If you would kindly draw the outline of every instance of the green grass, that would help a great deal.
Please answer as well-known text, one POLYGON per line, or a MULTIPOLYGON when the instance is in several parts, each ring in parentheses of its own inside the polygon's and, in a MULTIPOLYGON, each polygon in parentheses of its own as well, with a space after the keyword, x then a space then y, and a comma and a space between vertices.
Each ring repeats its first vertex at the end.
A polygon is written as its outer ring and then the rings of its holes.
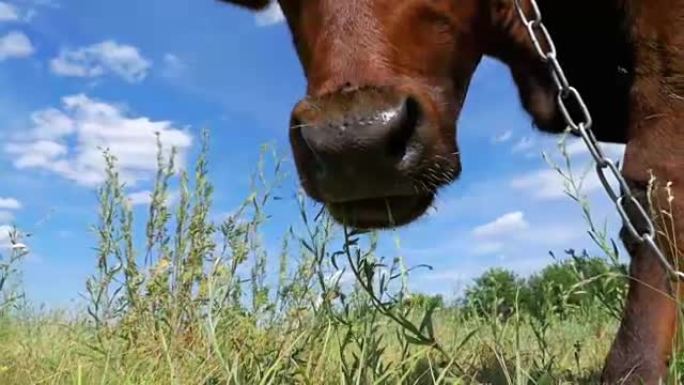
MULTIPOLYGON (((332 223, 326 215, 299 195, 300 218, 293 218, 293 228, 284 236, 280 255, 269 255, 262 241, 262 227, 268 219, 268 208, 283 177, 279 157, 264 157, 254 174, 252 190, 242 206, 223 222, 213 223, 211 207, 213 190, 209 181, 205 147, 193 173, 176 172, 172 158, 160 158, 154 193, 145 226, 137 225, 116 170, 116 158, 106 153, 108 178, 99 191, 99 213, 94 232, 93 274, 84 284, 86 299, 81 309, 67 313, 32 310, 23 297, 17 278, 24 251, 17 247, 0 266, 0 384, 23 385, 52 384, 171 385, 268 384, 596 384, 615 331, 624 294, 624 271, 608 238, 592 224, 590 211, 569 168, 556 168, 568 178, 568 194, 580 203, 592 236, 609 257, 600 259, 577 256, 526 281, 494 270, 479 279, 462 300, 449 304, 408 291, 406 283, 410 271, 401 258, 384 258, 376 252, 377 234, 359 234, 332 223), (278 261, 278 276, 268 276, 266 264, 278 261), (342 271, 354 273, 355 284, 341 283, 342 271), (168 204, 171 188, 180 190, 178 201, 168 204), (142 242, 137 231, 145 231, 142 242)), ((13 242, 21 242, 18 232, 13 242)))

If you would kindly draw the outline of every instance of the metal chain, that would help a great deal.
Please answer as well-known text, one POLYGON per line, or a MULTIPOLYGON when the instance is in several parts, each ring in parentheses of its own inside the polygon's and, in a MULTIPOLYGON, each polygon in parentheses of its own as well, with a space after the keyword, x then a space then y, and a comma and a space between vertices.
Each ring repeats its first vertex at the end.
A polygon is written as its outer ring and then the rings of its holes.
POLYGON ((578 90, 571 86, 557 58, 556 46, 548 30, 542 20, 542 15, 536 0, 528 0, 531 6, 530 17, 524 10, 520 0, 514 0, 517 11, 528 32, 534 46, 541 60, 548 65, 552 77, 558 91, 557 98, 557 103, 567 125, 572 133, 580 136, 588 148, 591 155, 596 162, 596 170, 600 180, 610 198, 614 203, 627 231, 641 244, 645 246, 656 255, 669 273, 680 279, 684 279, 684 273, 675 269, 655 241, 656 229, 647 211, 641 204, 631 190, 627 182, 614 162, 606 156, 592 130, 592 118, 587 106, 578 90), (570 103, 574 103, 581 113, 577 120, 572 115, 569 108, 570 103), (631 217, 623 205, 631 204, 637 213, 631 217), (616 190, 610 183, 608 176, 612 176, 619 186, 620 191, 616 190), (639 231, 635 223, 644 223, 645 230, 639 231))

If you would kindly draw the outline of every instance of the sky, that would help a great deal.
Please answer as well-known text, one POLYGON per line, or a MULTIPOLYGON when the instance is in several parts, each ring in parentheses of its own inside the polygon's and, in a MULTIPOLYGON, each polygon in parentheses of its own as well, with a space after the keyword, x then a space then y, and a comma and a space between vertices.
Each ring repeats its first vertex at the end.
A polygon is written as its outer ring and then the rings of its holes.
MULTIPOLYGON (((197 155, 203 129, 210 130, 210 177, 216 188, 214 216, 232 212, 249 192, 249 179, 263 143, 270 143, 289 159, 287 132, 290 110, 305 90, 305 80, 291 44, 289 32, 276 5, 257 15, 210 0, 130 0, 108 1, 76 0, 0 0, 0 254, 7 255, 8 231, 14 226, 33 235, 26 241, 31 253, 22 266, 24 282, 29 299, 37 303, 64 304, 79 300, 87 276, 94 271, 96 238, 91 229, 97 222, 96 189, 103 179, 102 148, 108 148, 119 160, 119 167, 139 219, 143 219, 156 163, 155 131, 166 148, 177 147, 181 166, 190 166, 197 155)), ((526 275, 554 261, 548 252, 561 256, 566 248, 594 250, 578 205, 563 194, 563 181, 542 158, 542 151, 558 159, 557 137, 537 132, 522 109, 506 66, 486 58, 476 72, 457 128, 464 170, 458 182, 442 191, 433 210, 413 225, 383 234, 383 252, 405 256, 408 265, 429 264, 435 269, 418 271, 409 278, 412 290, 452 296, 489 267, 504 267, 526 275), (401 238, 400 247, 392 241, 401 238)), ((295 199, 286 199, 276 205, 265 235, 268 244, 277 245, 285 231, 298 218, 295 199)), ((617 215, 591 173, 583 185, 599 222, 607 221, 611 233, 617 235, 617 215)), ((590 157, 580 142, 570 141, 567 148, 577 170, 584 170, 590 157)), ((298 187, 291 161, 285 163, 290 176, 285 182, 283 196, 293 196, 298 187)), ((619 159, 623 148, 609 144, 609 153, 619 159)))

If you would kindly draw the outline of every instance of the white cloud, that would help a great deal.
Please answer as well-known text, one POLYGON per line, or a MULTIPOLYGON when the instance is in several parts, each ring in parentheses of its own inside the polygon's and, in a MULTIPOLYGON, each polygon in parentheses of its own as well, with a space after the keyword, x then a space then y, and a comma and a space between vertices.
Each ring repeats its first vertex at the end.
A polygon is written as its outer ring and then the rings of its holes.
POLYGON ((0 1, 0 22, 15 21, 19 19, 19 14, 16 7, 6 2, 0 1))
POLYGON ((425 274, 431 280, 445 280, 452 281, 463 280, 469 277, 469 275, 461 270, 443 270, 433 271, 429 273, 425 274))
MULTIPOLYGON (((580 139, 574 139, 570 143, 566 143, 566 150, 569 156, 578 156, 582 155, 589 156, 589 151, 585 143, 580 139)), ((622 158, 624 154, 625 146, 624 144, 609 143, 601 143, 600 146, 604 151, 607 156, 614 160, 622 158)))
POLYGON ((571 246, 576 246, 582 238, 589 239, 587 235, 587 229, 586 224, 582 223, 584 226, 559 222, 548 222, 541 224, 536 224, 525 231, 518 234, 517 240, 523 244, 528 245, 533 243, 541 247, 552 248, 559 248, 564 249, 571 246))
POLYGON ((484 265, 471 261, 458 268, 438 269, 422 274, 416 277, 421 284, 421 288, 433 281, 439 281, 440 290, 438 292, 445 293, 444 288, 444 284, 450 282, 456 286, 452 287, 458 289, 454 294, 460 294, 461 290, 474 279, 478 277, 491 268, 496 267, 501 267, 515 272, 524 276, 526 276, 541 269, 553 261, 548 256, 534 257, 527 256, 513 259, 507 258, 492 260, 490 264, 484 265))
MULTIPOLYGON (((513 178, 510 185, 514 189, 526 192, 530 196, 538 200, 547 200, 568 199, 566 192, 566 182, 562 176, 556 171, 551 169, 542 169, 521 175, 513 178)), ((600 189, 602 185, 595 171, 592 169, 585 173, 583 169, 575 175, 574 179, 576 183, 581 183, 581 193, 588 194, 600 189)))
POLYGON ((256 24, 259 26, 268 26, 280 23, 284 21, 285 19, 284 15, 277 1, 272 1, 270 5, 264 10, 256 14, 255 17, 256 24))
POLYGON ((162 76, 169 78, 176 78, 180 76, 186 70, 186 65, 177 55, 168 53, 163 56, 163 65, 162 76))
POLYGON ((58 75, 72 77, 94 78, 109 74, 114 74, 129 82, 139 82, 145 79, 152 64, 149 60, 142 56, 138 48, 130 45, 120 44, 112 40, 108 40, 97 44, 72 50, 64 48, 57 57, 51 60, 50 65, 53 72, 58 75))
POLYGON ((513 178, 510 185, 514 189, 527 191, 532 197, 541 200, 550 200, 562 198, 567 198, 562 178, 555 170, 547 169, 541 169, 518 176, 513 178))
POLYGON ((498 253, 504 249, 505 245, 504 243, 498 242, 485 241, 483 242, 479 242, 475 244, 472 250, 473 254, 479 256, 484 255, 488 255, 498 253))
MULTIPOLYGON (((152 203, 152 196, 153 192, 149 190, 143 190, 128 194, 128 199, 131 205, 135 206, 144 205, 148 205, 152 203)), ((167 206, 172 205, 179 201, 180 197, 180 192, 176 190, 177 191, 168 191, 164 200, 167 206)))
POLYGON ((61 5, 58 1, 54 0, 24 0, 25 6, 28 7, 23 13, 21 17, 23 22, 29 23, 42 12, 44 8, 56 9, 61 7, 61 5))
POLYGON ((0 211, 0 223, 8 223, 13 221, 14 219, 14 215, 11 211, 1 210, 0 211))
POLYGON ((33 54, 35 50, 29 38, 23 32, 15 31, 10 31, 5 35, 0 37, 0 62, 10 58, 22 58, 27 57, 33 54))
POLYGON ((519 153, 526 152, 534 148, 536 142, 533 138, 527 137, 523 137, 525 138, 520 139, 513 147, 511 151, 514 153, 519 153))
POLYGON ((178 150, 178 164, 183 166, 185 158, 185 154, 192 142, 192 137, 185 131, 177 128, 167 121, 154 121, 146 117, 135 117, 122 108, 105 102, 92 99, 83 94, 63 97, 61 109, 51 108, 39 111, 32 115, 33 126, 24 136, 6 144, 4 150, 12 157, 14 166, 19 169, 41 169, 68 179, 84 186, 94 186, 104 181, 104 161, 102 153, 103 149, 108 149, 117 159, 117 166, 123 181, 131 186, 142 180, 148 180, 157 167, 156 161, 157 145, 155 133, 159 133, 164 152, 167 156, 173 146, 178 150))
POLYGON ((473 235, 481 238, 496 237, 528 229, 529 225, 525 219, 523 212, 517 211, 503 215, 495 220, 486 224, 476 227, 473 231, 473 235))
POLYGON ((6 225, 0 225, 0 249, 4 248, 8 248, 11 247, 10 236, 13 230, 14 229, 10 226, 6 225))
POLYGON ((36 167, 47 167, 56 159, 68 153, 67 146, 52 141, 44 140, 38 140, 31 142, 14 142, 8 143, 5 147, 7 154, 19 156, 13 159, 14 164, 17 168, 22 169, 36 167))
POLYGON ((8 198, 0 197, 0 209, 9 210, 17 210, 21 208, 22 206, 21 202, 14 198, 8 198))
POLYGON ((76 128, 73 119, 62 111, 55 108, 49 108, 35 112, 31 115, 31 119, 34 129, 32 134, 36 137, 46 140, 52 140, 73 133, 76 128))
POLYGON ((492 140, 492 142, 498 144, 505 143, 512 139, 513 135, 513 134, 512 130, 507 130, 505 131, 500 133, 495 136, 492 140))
MULTIPOLYGON (((510 181, 510 187, 525 194, 537 200, 548 200, 569 199, 565 192, 567 181, 556 171, 549 167, 544 168, 516 176, 510 181)), ((594 169, 594 163, 584 142, 579 139, 569 138, 565 145, 565 149, 573 167, 573 178, 576 184, 581 182, 581 193, 590 194, 600 189, 602 185, 594 169)), ((625 146, 621 144, 601 143, 602 148, 607 157, 615 161, 622 159, 624 154, 625 146)), ((547 152, 554 163, 562 165, 566 162, 558 150, 547 152)))
MULTIPOLYGON (((13 221, 15 217, 13 211, 21 209, 22 205, 20 201, 14 198, 0 197, 0 223, 9 223, 13 221)), ((3 230, 3 226, 0 226, 0 247, 2 247, 3 230)), ((7 233, 7 231, 4 232, 7 233)))
POLYGON ((135 206, 140 205, 149 205, 152 201, 152 192, 148 190, 143 191, 135 192, 128 195, 128 199, 131 204, 135 206))

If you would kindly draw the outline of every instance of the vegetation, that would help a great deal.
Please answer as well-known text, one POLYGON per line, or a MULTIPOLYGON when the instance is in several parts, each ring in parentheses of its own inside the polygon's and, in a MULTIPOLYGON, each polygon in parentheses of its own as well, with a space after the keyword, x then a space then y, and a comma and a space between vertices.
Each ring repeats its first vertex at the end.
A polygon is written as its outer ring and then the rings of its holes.
MULTIPOLYGON (((144 242, 138 242, 132 209, 116 170, 116 158, 107 153, 107 180, 99 190, 99 217, 94 229, 97 245, 93 261, 94 273, 85 284, 87 304, 81 313, 32 311, 20 294, 17 265, 24 255, 19 232, 12 237, 14 246, 0 265, 0 384, 216 385, 221 384, 595 384, 617 324, 625 292, 625 268, 605 235, 590 225, 590 234, 607 254, 601 258, 568 250, 568 256, 526 280, 506 270, 491 270, 478 278, 459 300, 447 304, 443 299, 409 292, 406 283, 411 270, 400 258, 387 258, 377 253, 377 234, 362 234, 333 224, 326 214, 299 195, 300 219, 285 236, 277 256, 269 252, 260 234, 281 179, 281 164, 277 156, 263 157, 254 175, 252 194, 227 218, 216 224, 212 219, 212 187, 209 180, 205 146, 192 174, 176 170, 172 160, 159 155, 159 169, 145 227, 144 242), (267 273, 267 263, 278 261, 277 278, 267 273), (171 185, 181 191, 176 202, 169 202, 171 185), (274 172, 267 172, 266 164, 272 164, 274 172)), ((570 189, 590 220, 588 205, 570 189)))

